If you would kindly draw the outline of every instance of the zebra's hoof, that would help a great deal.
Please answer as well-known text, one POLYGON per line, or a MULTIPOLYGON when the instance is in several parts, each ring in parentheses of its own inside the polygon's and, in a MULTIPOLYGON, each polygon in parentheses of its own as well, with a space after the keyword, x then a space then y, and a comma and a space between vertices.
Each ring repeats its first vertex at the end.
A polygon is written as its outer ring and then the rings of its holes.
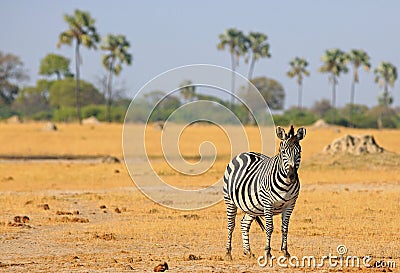
POLYGON ((226 253, 225 260, 228 261, 232 261, 232 257, 231 253, 226 253))
POLYGON ((265 250, 264 254, 267 259, 269 260, 271 257, 271 248, 270 247, 266 247, 265 250))
POLYGON ((290 253, 286 250, 282 250, 283 253, 285 257, 289 259, 291 257, 290 253))
POLYGON ((248 257, 250 259, 256 258, 255 257, 255 256, 252 252, 248 251, 243 253, 245 254, 244 255, 248 257))

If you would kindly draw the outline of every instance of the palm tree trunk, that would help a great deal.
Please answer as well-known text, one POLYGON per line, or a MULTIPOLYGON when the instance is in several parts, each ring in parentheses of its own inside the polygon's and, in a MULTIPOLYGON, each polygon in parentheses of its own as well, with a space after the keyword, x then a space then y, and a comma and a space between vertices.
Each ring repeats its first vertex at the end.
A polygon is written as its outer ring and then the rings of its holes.
POLYGON ((355 92, 355 81, 354 79, 351 86, 351 90, 350 105, 350 126, 353 127, 354 127, 353 120, 354 102, 355 92))
POLYGON ((302 83, 299 83, 298 86, 298 108, 301 109, 302 107, 302 83))
POLYGON ((111 122, 111 113, 110 115, 112 100, 112 83, 113 65, 114 61, 112 60, 110 64, 109 71, 109 73, 107 81, 107 99, 106 97, 107 102, 106 109, 106 118, 108 122, 111 122))
POLYGON ((387 111, 389 105, 389 101, 388 86, 387 82, 385 80, 384 91, 384 102, 385 110, 387 111))
POLYGON ((232 111, 235 99, 234 94, 235 96, 235 70, 236 66, 235 62, 234 53, 231 53, 232 72, 231 86, 231 90, 232 94, 231 93, 231 98, 230 107, 232 111))
POLYGON ((82 124, 81 108, 80 101, 80 73, 79 69, 80 63, 79 46, 80 44, 78 40, 76 43, 75 49, 75 53, 76 77, 75 96, 76 107, 79 124, 82 124))
POLYGON ((378 129, 383 129, 384 127, 383 121, 382 118, 385 117, 388 112, 389 104, 389 103, 388 84, 386 80, 384 80, 383 100, 383 104, 382 107, 379 112, 377 120, 377 125, 378 129))
POLYGON ((250 81, 253 76, 254 69, 255 65, 255 60, 254 55, 253 55, 251 60, 248 74, 248 81, 249 79, 250 81))
POLYGON ((335 75, 332 75, 332 105, 333 109, 331 117, 332 118, 332 122, 333 124, 336 118, 336 87, 336 79, 335 75))

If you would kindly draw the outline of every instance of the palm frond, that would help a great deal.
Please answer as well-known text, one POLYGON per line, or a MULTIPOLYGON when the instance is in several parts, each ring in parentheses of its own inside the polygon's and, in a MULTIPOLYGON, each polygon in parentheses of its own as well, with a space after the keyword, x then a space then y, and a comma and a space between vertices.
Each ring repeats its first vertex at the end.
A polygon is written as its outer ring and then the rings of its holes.
POLYGON ((308 76, 311 74, 310 73, 306 68, 308 65, 308 63, 304 58, 296 57, 289 62, 291 68, 287 73, 287 74, 290 78, 297 77, 297 80, 300 85, 304 76, 308 76))
POLYGON ((57 44, 57 47, 60 48, 62 44, 64 44, 71 45, 73 37, 70 32, 71 31, 64 31, 66 32, 62 32, 59 36, 59 40, 57 44))
POLYGON ((129 42, 124 35, 117 35, 109 34, 104 37, 103 41, 100 47, 103 51, 107 52, 103 57, 103 64, 106 69, 113 72, 116 76, 120 73, 122 69, 122 64, 130 65, 132 61, 132 55, 128 51, 130 46, 129 42))

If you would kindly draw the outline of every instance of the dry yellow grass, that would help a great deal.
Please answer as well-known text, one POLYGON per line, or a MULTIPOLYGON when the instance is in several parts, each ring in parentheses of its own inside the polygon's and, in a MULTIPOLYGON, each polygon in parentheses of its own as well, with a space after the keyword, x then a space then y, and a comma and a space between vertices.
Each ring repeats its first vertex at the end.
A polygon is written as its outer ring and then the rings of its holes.
MULTIPOLYGON (((0 123, 0 141, 4 144, 0 146, 0 155, 40 155, 44 154, 67 155, 101 155, 105 154, 122 157, 122 125, 116 124, 83 125, 58 123, 58 131, 47 131, 43 130, 45 124, 39 123, 12 124, 0 123)), ((323 147, 336 138, 346 134, 373 134, 380 145, 394 152, 400 153, 400 147, 399 143, 400 135, 400 130, 375 130, 340 128, 307 128, 307 136, 302 143, 304 150, 302 155, 304 159, 321 151, 323 147)), ((183 155, 197 155, 199 146, 205 139, 215 143, 221 155, 229 155, 230 147, 227 142, 228 138, 218 126, 204 125, 200 126, 189 126, 182 134, 180 146, 183 155)), ((162 131, 149 124, 146 131, 147 151, 150 156, 162 156, 160 143, 162 131)), ((245 127, 246 133, 249 140, 251 150, 259 151, 261 147, 259 129, 255 127, 245 127)))
MULTIPOLYGON (((78 271, 120 271, 149 272, 160 262, 167 261, 172 272, 260 272, 256 260, 249 260, 242 255, 239 222, 233 236, 233 262, 224 261, 226 230, 225 207, 223 203, 198 211, 176 211, 162 207, 143 196, 130 179, 123 163, 106 164, 59 162, 0 162, 0 269, 9 272, 29 271, 33 272, 78 271), (30 217, 28 225, 16 227, 7 225, 17 215, 26 215, 30 217), (57 212, 72 212, 79 211, 79 215, 58 215, 57 212), (195 255, 199 260, 187 260, 190 254, 195 255), (43 204, 49 204, 50 210, 43 210, 43 204), (77 222, 88 219, 88 223, 77 222)), ((381 162, 376 162, 370 157, 344 159, 346 164, 340 164, 341 157, 326 159, 318 154, 325 145, 344 134, 373 134, 379 144, 391 151, 400 153, 400 130, 385 130, 325 129, 310 129, 303 143, 303 164, 300 171, 302 190, 290 224, 289 245, 291 254, 296 256, 309 255, 321 256, 336 253, 336 245, 345 244, 351 255, 371 255, 396 261, 399 266, 400 240, 400 168, 397 159, 383 157, 381 162)), ((42 132, 43 123, 14 125, 0 123, 0 155, 113 155, 122 158, 121 139, 123 126, 114 124, 108 125, 82 126, 71 124, 60 124, 57 132, 42 132)), ((149 126, 147 132, 148 152, 155 171, 168 182, 179 187, 191 186, 204 187, 222 175, 230 155, 226 135, 215 126, 192 126, 181 135, 180 150, 192 162, 197 160, 199 144, 205 140, 214 141, 220 155, 208 173, 198 177, 189 177, 173 171, 163 159, 159 144, 161 131, 149 126)), ((251 246, 256 255, 261 255, 265 242, 265 235, 253 224, 251 231, 251 246)), ((280 235, 280 218, 276 217, 272 244, 273 254, 279 255, 280 235)), ((257 137, 257 128, 246 128, 251 144, 251 149, 257 151, 260 147, 257 137)), ((300 269, 302 271, 361 271, 346 268, 340 269, 300 269)), ((362 269, 366 271, 382 272, 382 269, 362 269)), ((269 271, 281 271, 277 266, 269 271)), ((299 269, 291 269, 287 272, 297 272, 299 269)))
POLYGON ((88 125, 66 124, 61 123, 57 125, 58 131, 49 131, 43 130, 44 124, 40 123, 10 124, 0 123, 0 140, 3 144, 0 148, 0 155, 89 155, 101 155, 105 154, 122 157, 122 151, 121 147, 122 139, 122 126, 119 124, 104 124, 88 125))

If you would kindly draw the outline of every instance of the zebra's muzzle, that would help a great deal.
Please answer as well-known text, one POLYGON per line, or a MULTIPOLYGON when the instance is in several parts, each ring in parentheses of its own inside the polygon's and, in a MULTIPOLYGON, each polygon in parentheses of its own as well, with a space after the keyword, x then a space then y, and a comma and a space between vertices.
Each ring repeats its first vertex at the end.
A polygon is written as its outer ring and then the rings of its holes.
POLYGON ((293 183, 297 181, 297 169, 291 165, 289 165, 289 168, 287 176, 289 180, 289 182, 293 183))

